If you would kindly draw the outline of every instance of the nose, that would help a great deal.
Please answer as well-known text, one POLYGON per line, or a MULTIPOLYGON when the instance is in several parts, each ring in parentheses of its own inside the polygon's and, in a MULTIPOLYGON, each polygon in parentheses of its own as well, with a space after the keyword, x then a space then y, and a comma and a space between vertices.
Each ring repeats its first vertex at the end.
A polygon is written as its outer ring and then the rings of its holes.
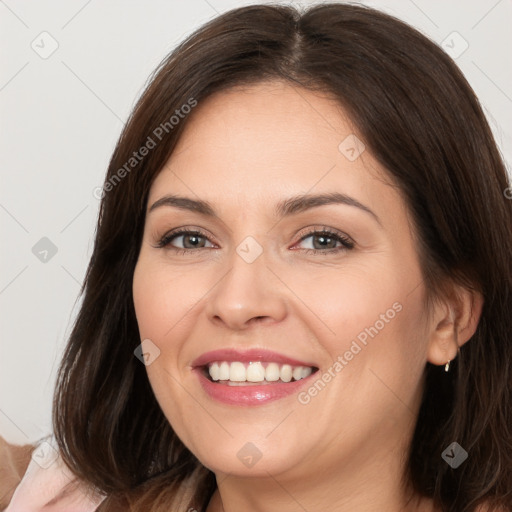
POLYGON ((250 263, 246 261, 235 252, 230 262, 231 266, 213 289, 207 302, 206 310, 209 320, 232 330, 245 330, 256 324, 262 323, 269 324, 282 321, 287 315, 287 301, 285 288, 268 265, 263 253, 256 260, 250 263))

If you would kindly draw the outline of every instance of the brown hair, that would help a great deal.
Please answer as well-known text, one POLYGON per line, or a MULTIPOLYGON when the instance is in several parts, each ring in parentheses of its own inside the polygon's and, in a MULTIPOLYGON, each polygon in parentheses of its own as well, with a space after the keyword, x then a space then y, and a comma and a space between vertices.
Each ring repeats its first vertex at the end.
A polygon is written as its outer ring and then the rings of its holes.
POLYGON ((445 512, 472 512, 480 503, 512 508, 512 374, 510 369, 512 308, 512 203, 503 196, 509 184, 504 165, 478 100, 457 66, 437 45, 401 21, 368 7, 325 3, 301 12, 290 6, 258 5, 234 9, 212 20, 181 43, 159 66, 131 115, 116 146, 107 173, 93 252, 82 289, 83 301, 63 357, 55 394, 53 419, 56 438, 65 461, 77 476, 109 496, 100 510, 115 510, 114 503, 134 504, 132 510, 171 510, 204 509, 216 486, 213 473, 204 468, 176 436, 153 395, 144 366, 132 353, 140 343, 132 296, 132 280, 144 228, 146 202, 152 182, 171 155, 189 117, 181 115, 178 123, 169 121, 176 111, 233 86, 280 79, 297 86, 333 95, 345 109, 374 157, 383 165, 402 191, 418 234, 418 250, 427 291, 435 298, 446 292, 441 283, 451 282, 481 291, 485 301, 477 332, 461 349, 448 374, 427 362, 423 400, 410 450, 406 476, 415 491, 432 499, 445 512), (470 454, 466 462, 454 470, 441 457, 442 451, 455 440, 470 454), (134 151, 147 144, 150 137, 155 144, 145 157, 127 166, 134 151))

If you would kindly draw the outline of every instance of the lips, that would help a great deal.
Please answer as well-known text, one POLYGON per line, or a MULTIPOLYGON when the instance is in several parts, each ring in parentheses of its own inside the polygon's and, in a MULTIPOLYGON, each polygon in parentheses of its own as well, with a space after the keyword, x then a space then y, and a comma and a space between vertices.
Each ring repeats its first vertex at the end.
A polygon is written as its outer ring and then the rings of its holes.
POLYGON ((285 397, 297 391, 319 368, 309 361, 303 361, 271 351, 260 349, 239 350, 233 349, 224 349, 209 352, 202 355, 192 362, 192 366, 205 392, 214 400, 233 405, 257 405, 285 397))

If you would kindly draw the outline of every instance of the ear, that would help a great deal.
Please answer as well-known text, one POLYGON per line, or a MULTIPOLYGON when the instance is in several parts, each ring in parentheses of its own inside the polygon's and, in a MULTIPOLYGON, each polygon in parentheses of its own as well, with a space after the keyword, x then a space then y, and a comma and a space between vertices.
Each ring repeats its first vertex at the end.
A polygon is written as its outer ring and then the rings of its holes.
POLYGON ((450 297, 438 301, 434 309, 429 336, 427 351, 427 360, 436 365, 443 365, 455 358, 459 348, 467 342, 475 334, 483 307, 483 296, 479 291, 469 289, 456 285, 450 297))

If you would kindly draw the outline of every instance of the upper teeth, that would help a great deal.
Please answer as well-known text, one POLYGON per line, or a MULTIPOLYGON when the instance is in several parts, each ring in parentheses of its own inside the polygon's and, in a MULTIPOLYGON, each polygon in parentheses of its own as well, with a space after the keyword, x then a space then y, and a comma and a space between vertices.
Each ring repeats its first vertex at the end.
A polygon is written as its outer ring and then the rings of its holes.
POLYGON ((263 362, 251 362, 246 364, 241 362, 224 362, 212 362, 208 368, 209 374, 213 381, 223 380, 235 382, 242 382, 246 381, 251 382, 276 381, 290 382, 292 379, 299 380, 309 376, 312 372, 312 368, 303 366, 292 366, 288 364, 281 365, 274 362, 267 363, 263 362))

